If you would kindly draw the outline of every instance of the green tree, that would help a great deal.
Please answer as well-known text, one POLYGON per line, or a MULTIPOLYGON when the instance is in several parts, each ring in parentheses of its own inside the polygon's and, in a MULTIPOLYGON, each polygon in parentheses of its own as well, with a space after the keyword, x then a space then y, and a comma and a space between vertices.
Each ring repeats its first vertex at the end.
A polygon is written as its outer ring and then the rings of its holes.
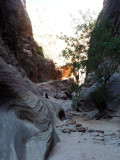
POLYGON ((97 79, 101 84, 101 89, 99 88, 98 92, 94 92, 92 95, 93 99, 99 108, 103 106, 102 105, 103 103, 105 108, 105 103, 106 99, 99 99, 98 96, 101 95, 105 95, 105 93, 106 85, 111 76, 116 72, 118 67, 120 64, 120 36, 118 32, 118 34, 114 34, 114 26, 113 21, 107 18, 101 19, 100 16, 96 22, 90 19, 89 18, 88 16, 84 16, 85 21, 83 21, 84 23, 77 25, 75 35, 74 37, 68 37, 64 35, 60 38, 64 39, 67 44, 67 47, 63 50, 62 54, 65 58, 70 59, 70 61, 69 65, 74 67, 73 68, 77 70, 80 68, 84 68, 85 69, 87 73, 92 72, 94 71, 97 79), (86 21, 86 17, 88 18, 86 21), (100 95, 99 93, 100 90, 100 95))
POLYGON ((87 59, 87 54, 89 46, 90 39, 91 35, 91 33, 94 27, 96 22, 93 19, 88 12, 86 17, 85 15, 81 13, 82 14, 81 19, 81 21, 82 23, 75 26, 75 31, 74 36, 72 36, 68 37, 67 35, 63 35, 59 37, 61 39, 65 41, 66 43, 66 47, 62 52, 62 56, 69 60, 69 63, 67 63, 66 67, 73 66, 73 70, 79 70, 81 68, 85 68, 84 61, 88 60, 87 59))
POLYGON ((98 80, 103 80, 105 84, 106 83, 119 66, 120 62, 120 35, 118 34, 114 35, 114 25, 110 19, 106 18, 100 22, 98 19, 97 24, 91 17, 87 15, 83 15, 82 17, 84 22, 76 26, 75 36, 73 36, 69 37, 65 35, 60 37, 62 39, 66 42, 67 46, 62 52, 62 56, 70 60, 69 64, 66 65, 69 66, 73 66, 73 68, 77 70, 81 68, 86 68, 88 73, 94 71, 98 80))

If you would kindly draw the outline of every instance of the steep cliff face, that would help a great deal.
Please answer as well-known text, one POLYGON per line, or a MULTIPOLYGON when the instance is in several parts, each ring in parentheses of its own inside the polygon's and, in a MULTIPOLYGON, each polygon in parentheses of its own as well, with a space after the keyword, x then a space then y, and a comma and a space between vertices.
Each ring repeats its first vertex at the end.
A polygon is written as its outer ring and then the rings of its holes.
MULTIPOLYGON (((103 106, 102 109, 104 108, 104 106, 109 109, 109 108, 114 110, 115 109, 119 110, 120 108, 118 95, 120 90, 119 89, 120 83, 119 79, 120 75, 115 72, 119 71, 120 63, 119 59, 120 57, 120 52, 119 48, 120 44, 120 38, 119 40, 120 34, 120 1, 118 0, 104 0, 103 7, 103 8, 98 18, 97 22, 96 27, 93 32, 90 43, 90 46, 88 54, 88 61, 90 60, 89 66, 92 61, 97 63, 97 58, 98 59, 99 63, 97 67, 96 65, 97 71, 94 67, 95 75, 88 77, 87 77, 90 83, 94 83, 87 91, 85 94, 83 92, 83 96, 85 100, 86 105, 91 106, 97 102, 101 105, 99 107, 103 106), (100 104, 101 102, 97 99, 99 99, 100 95, 100 91, 98 86, 101 85, 102 87, 102 83, 105 88, 104 92, 101 92, 104 97, 102 98, 103 104, 100 104), (98 85, 98 84, 93 81, 97 81, 96 76, 100 81, 100 77, 103 80, 101 84, 98 85), (96 90, 98 90, 99 91, 95 92, 94 91, 96 85, 96 90), (100 62, 99 60, 102 56, 103 57, 100 62), (91 94, 93 91, 93 99, 91 95, 91 94), (95 100, 94 98, 94 92, 96 97, 95 100), (97 57, 95 61, 94 59, 93 61, 94 57, 97 57), (103 21, 107 18, 108 21, 103 21), (101 75, 98 78, 97 74, 101 75), (102 21, 104 25, 100 25, 102 24, 102 21), (97 51, 96 47, 97 48, 99 49, 97 51), (105 96, 105 101, 104 102, 104 98, 105 96), (99 74, 99 70, 101 73, 99 74), (93 58, 92 60, 91 57, 93 57, 93 58), (91 80, 92 78, 93 82, 91 80), (94 103, 92 101, 94 100, 94 103), (112 22, 114 23, 109 23, 112 22), (96 31, 97 28, 97 33, 96 31)), ((81 101, 79 104, 82 105, 81 101)))
MULTIPOLYGON (((44 71, 45 64, 42 68, 38 68, 41 66, 41 61, 39 60, 39 56, 36 51, 36 45, 33 38, 32 34, 32 30, 31 23, 26 10, 26 2, 22 0, 12 0, 6 1, 0 0, 0 35, 6 46, 8 46, 9 49, 12 54, 14 54, 15 58, 16 58, 19 65, 24 69, 28 76, 33 82, 37 82, 38 80, 42 75, 40 72, 41 69, 41 72, 43 68, 44 71)), ((44 78, 46 75, 46 80, 52 80, 52 77, 47 75, 49 74, 47 73, 53 74, 53 73, 57 75, 58 79, 61 78, 61 77, 58 71, 57 73, 54 67, 52 70, 49 70, 49 68, 46 68, 47 72, 44 73, 44 78)), ((44 58, 44 62, 46 62, 47 64, 47 62, 44 58)), ((53 65, 51 62, 51 66, 53 65)))
POLYGON ((0 18, 0 34, 6 46, 8 46, 9 49, 12 54, 14 54, 15 58, 17 59, 18 63, 26 72, 28 76, 31 80, 36 82, 37 80, 37 58, 36 51, 34 45, 35 45, 34 42, 32 35, 32 30, 31 23, 28 17, 28 15, 26 11, 26 6, 25 1, 18 0, 14 0, 6 1, 0 0, 0 13, 1 11, 0 18))
POLYGON ((113 20, 113 22, 115 26, 114 30, 114 34, 118 33, 120 29, 120 1, 118 0, 104 0, 103 15, 103 17, 108 17, 113 20))
MULTIPOLYGON (((53 105, 48 100, 43 98, 40 93, 39 89, 34 83, 29 80, 28 75, 32 81, 37 81, 37 72, 38 62, 36 61, 37 55, 36 51, 34 47, 34 41, 32 37, 32 30, 28 16, 25 7, 25 1, 19 0, 0 0, 0 147, 0 159, 5 160, 45 160, 47 157, 55 141, 55 132, 53 126, 54 112, 54 107, 58 107, 53 105)), ((58 108, 59 113, 60 108, 58 108)))

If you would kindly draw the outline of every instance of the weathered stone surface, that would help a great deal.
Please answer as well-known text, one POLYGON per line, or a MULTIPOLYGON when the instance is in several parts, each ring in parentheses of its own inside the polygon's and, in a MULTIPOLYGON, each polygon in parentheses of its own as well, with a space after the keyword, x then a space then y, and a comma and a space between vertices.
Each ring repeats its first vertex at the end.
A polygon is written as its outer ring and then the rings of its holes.
POLYGON ((48 95, 48 96, 53 97, 57 99, 67 99, 67 97, 65 93, 67 90, 67 89, 71 87, 71 86, 74 82, 70 79, 66 80, 62 80, 54 81, 39 83, 37 84, 39 88, 40 93, 45 97, 46 92, 48 95))
POLYGON ((118 0, 105 0, 104 2, 103 13, 103 17, 108 17, 113 20, 114 26, 115 24, 114 30, 114 34, 118 33, 120 29, 120 1, 118 0))
POLYGON ((26 2, 22 0, 9 0, 3 1, 5 0, 0 0, 0 35, 2 38, 4 42, 9 48, 9 50, 13 53, 17 60, 19 65, 24 69, 27 74, 27 75, 33 82, 37 82, 42 80, 44 81, 60 79, 62 75, 60 71, 56 68, 53 62, 54 61, 49 61, 42 57, 42 59, 39 54, 36 50, 37 45, 34 41, 32 34, 32 30, 31 23, 26 10, 26 2))
POLYGON ((32 30, 28 16, 25 7, 25 1, 19 0, 0 0, 0 147, 0 160, 46 160, 47 157, 54 144, 58 139, 58 138, 53 127, 54 120, 56 115, 55 111, 59 112, 60 107, 54 105, 48 100, 41 96, 38 86, 29 80, 29 78, 34 81, 36 81, 37 75, 37 64, 34 60, 37 58, 36 53, 33 46, 34 46, 32 35, 32 30))
MULTIPOLYGON (((100 15, 98 19, 98 25, 101 20, 101 23, 103 19, 107 17, 108 18, 112 20, 114 27, 114 31, 113 36, 120 33, 120 2, 119 0, 104 0, 103 9, 100 14, 100 15)), ((112 109, 118 107, 118 101, 116 97, 119 92, 119 75, 113 74, 110 80, 110 86, 108 86, 107 90, 107 94, 106 94, 109 100, 111 99, 111 103, 110 100, 107 105, 108 109, 109 108, 111 107, 112 109), (111 95, 113 94, 114 96, 111 95), (116 75, 116 79, 115 77, 116 75), (112 80, 113 79, 115 80, 112 80)), ((99 83, 94 83, 90 88, 86 89, 86 92, 83 92, 83 101, 79 101, 78 104, 78 108, 85 110, 84 109, 88 108, 88 110, 92 110, 95 109, 95 106, 93 101, 91 97, 91 93, 97 89, 97 84, 99 83)), ((91 37, 91 41, 92 43, 92 39, 91 37)), ((94 76, 93 79, 95 79, 94 76)))
POLYGON ((53 80, 60 80, 62 77, 62 71, 61 73, 60 69, 57 68, 52 60, 44 59, 42 59, 44 60, 39 63, 38 64, 38 81, 41 82, 53 80))
POLYGON ((85 128, 81 126, 82 127, 77 128, 78 133, 79 132, 81 132, 85 133, 86 129, 85 128))
MULTIPOLYGON (((53 105, 45 101, 43 97, 41 97, 36 85, 31 82, 28 78, 19 71, 21 67, 12 66, 12 64, 8 64, 1 56, 0 59, 0 140, 1 138, 0 145, 0 151, 0 155, 1 159, 6 160, 8 159, 13 160, 31 160, 44 159, 48 154, 54 143, 54 130, 52 125, 52 121, 54 114, 51 114, 50 110, 55 111, 49 108, 53 105)), ((1 46, 1 53, 4 58, 4 53, 9 57, 6 50, 5 46, 1 46)), ((11 62, 11 57, 7 59, 11 62)))
POLYGON ((29 78, 33 81, 37 82, 37 63, 38 63, 36 59, 37 59, 37 55, 35 50, 33 50, 33 46, 35 45, 32 35, 32 30, 31 23, 29 19, 28 15, 26 11, 26 5, 25 1, 17 0, 10 0, 5 1, 1 0, 0 3, 0 13, 1 11, 0 18, 0 35, 2 38, 4 42, 9 48, 12 53, 13 53, 17 60, 19 65, 21 65, 26 72, 29 78), (31 54, 26 54, 24 47, 25 44, 27 46, 26 50, 31 54))
MULTIPOLYGON (((109 115, 113 116, 111 117, 118 116, 120 115, 119 95, 120 93, 120 74, 118 73, 114 73, 111 77, 109 81, 106 86, 106 94, 105 92, 107 99, 107 107, 106 105, 107 109, 108 109, 112 111, 112 110, 115 112, 111 112, 109 115)), ((81 109, 79 110, 86 111, 95 110, 96 108, 96 107, 92 98, 91 93, 96 90, 97 90, 100 85, 97 81, 96 83, 91 86, 91 87, 87 89, 82 91, 82 100, 79 100, 77 105, 79 106, 77 107, 81 109)), ((96 114, 94 115, 100 117, 104 115, 99 115, 100 114, 102 113, 98 113, 98 115, 96 114)))

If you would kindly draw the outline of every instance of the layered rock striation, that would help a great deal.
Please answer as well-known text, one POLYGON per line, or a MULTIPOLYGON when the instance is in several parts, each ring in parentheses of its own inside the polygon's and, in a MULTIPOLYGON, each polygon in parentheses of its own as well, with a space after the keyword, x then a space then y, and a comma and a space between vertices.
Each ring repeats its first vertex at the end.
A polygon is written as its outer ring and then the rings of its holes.
POLYGON ((32 81, 37 81, 38 63, 37 58, 37 54, 35 48, 34 41, 32 35, 32 31, 31 24, 26 11, 25 1, 19 0, 0 0, 0 140, 0 160, 46 160, 49 153, 57 139, 53 126, 54 112, 54 107, 57 107, 41 96, 39 89, 32 81))

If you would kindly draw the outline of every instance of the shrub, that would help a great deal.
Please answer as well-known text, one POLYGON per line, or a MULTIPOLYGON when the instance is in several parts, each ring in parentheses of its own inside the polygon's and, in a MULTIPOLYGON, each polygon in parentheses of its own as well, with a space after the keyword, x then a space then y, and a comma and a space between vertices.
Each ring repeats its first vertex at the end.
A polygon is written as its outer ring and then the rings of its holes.
POLYGON ((80 87, 77 83, 73 83, 75 84, 72 84, 70 88, 69 87, 68 92, 72 92, 70 93, 74 92, 78 93, 80 91, 81 87, 81 85, 80 87))
POLYGON ((42 56, 44 57, 44 53, 42 47, 36 46, 36 52, 42 56))
POLYGON ((77 104, 80 99, 82 99, 81 93, 78 94, 74 97, 72 99, 72 103, 73 101, 72 106, 73 108, 77 109, 77 104))

